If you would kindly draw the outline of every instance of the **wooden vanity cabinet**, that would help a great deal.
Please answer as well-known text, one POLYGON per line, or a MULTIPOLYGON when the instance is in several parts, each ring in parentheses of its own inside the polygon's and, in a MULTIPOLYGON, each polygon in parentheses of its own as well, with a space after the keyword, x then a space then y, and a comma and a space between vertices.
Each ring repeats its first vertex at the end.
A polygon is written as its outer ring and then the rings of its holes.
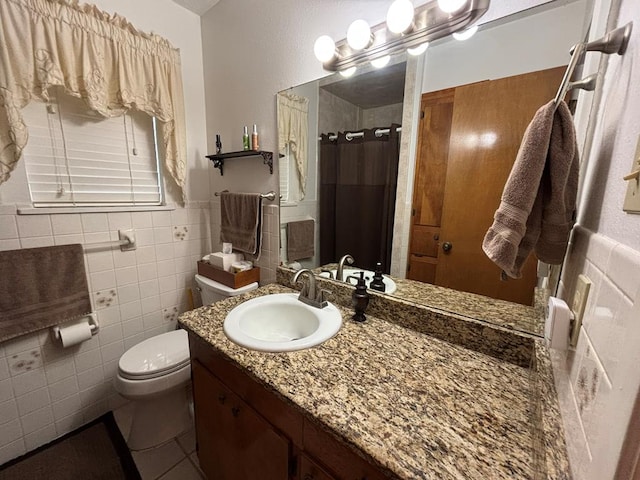
POLYGON ((365 460, 295 408, 267 389, 198 337, 189 333, 191 358, 198 458, 203 471, 210 480, 379 480, 396 477, 387 475, 365 460))

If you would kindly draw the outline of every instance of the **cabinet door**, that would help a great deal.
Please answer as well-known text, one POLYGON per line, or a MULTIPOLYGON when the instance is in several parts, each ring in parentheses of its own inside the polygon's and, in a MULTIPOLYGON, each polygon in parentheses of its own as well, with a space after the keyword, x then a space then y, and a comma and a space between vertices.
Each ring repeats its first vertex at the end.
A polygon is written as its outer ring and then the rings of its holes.
POLYGON ((290 445, 288 441, 274 430, 269 424, 200 364, 194 360, 192 365, 198 456, 201 467, 208 478, 218 480, 284 480, 288 479, 290 445))
POLYGON ((330 475, 314 462, 310 458, 303 454, 300 454, 300 461, 299 480, 337 480, 330 475))

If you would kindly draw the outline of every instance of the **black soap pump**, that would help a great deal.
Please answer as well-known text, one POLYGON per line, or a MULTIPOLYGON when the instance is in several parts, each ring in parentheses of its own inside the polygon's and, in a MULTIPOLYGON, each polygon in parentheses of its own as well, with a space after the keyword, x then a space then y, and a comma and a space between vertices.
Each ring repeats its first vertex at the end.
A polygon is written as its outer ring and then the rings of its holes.
POLYGON ((352 305, 356 313, 352 317, 354 321, 363 322, 366 320, 364 313, 369 302, 370 297, 368 293, 364 277, 364 272, 358 272, 360 277, 354 276, 350 276, 346 279, 353 279, 357 280, 356 287, 352 295, 352 305))
POLYGON ((372 280, 368 288, 382 292, 385 292, 387 286, 384 284, 382 272, 382 266, 381 262, 377 262, 375 272, 372 280))

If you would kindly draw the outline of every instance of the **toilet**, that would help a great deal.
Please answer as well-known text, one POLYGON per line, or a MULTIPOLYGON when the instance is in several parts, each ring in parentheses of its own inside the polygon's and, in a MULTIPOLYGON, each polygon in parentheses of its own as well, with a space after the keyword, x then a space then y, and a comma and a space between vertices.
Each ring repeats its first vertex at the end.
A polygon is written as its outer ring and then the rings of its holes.
MULTIPOLYGON (((114 385, 117 392, 124 397, 134 402, 131 428, 127 440, 130 450, 143 450, 157 446, 173 438, 192 427, 190 380, 190 358, 187 332, 179 329, 149 338, 128 349, 120 358, 114 385)), ((237 289, 233 289, 197 274, 195 278, 205 306, 228 297, 239 295, 258 288, 258 284, 254 283, 237 289)))

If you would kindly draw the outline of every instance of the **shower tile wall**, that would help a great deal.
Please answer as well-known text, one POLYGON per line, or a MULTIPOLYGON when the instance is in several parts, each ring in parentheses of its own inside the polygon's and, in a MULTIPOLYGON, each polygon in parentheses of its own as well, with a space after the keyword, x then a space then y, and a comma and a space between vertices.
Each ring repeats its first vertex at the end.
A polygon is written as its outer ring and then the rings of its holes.
POLYGON ((72 430, 98 416, 121 405, 124 401, 113 389, 112 380, 116 372, 118 359, 126 349, 149 337, 174 329, 177 315, 190 307, 188 290, 192 285, 198 258, 211 250, 209 202, 194 202, 172 211, 39 215, 16 215, 15 205, 0 205, 0 249, 4 250, 71 243, 87 244, 117 239, 117 229, 135 228, 138 247, 135 251, 123 252, 117 249, 86 249, 85 262, 93 307, 101 327, 99 334, 88 341, 66 349, 52 343, 48 330, 24 336, 0 345, 0 464, 20 455, 72 430))

